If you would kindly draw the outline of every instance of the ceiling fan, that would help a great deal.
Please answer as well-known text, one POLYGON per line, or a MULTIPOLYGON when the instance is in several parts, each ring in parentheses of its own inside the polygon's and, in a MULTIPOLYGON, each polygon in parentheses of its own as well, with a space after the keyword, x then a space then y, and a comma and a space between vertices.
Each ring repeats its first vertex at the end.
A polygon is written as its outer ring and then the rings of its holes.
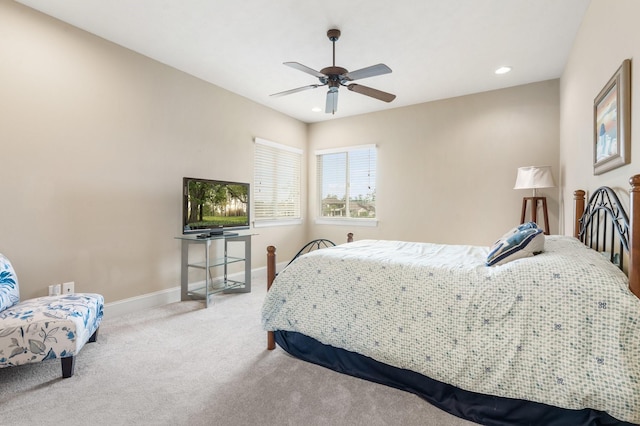
POLYGON ((340 30, 336 29, 331 29, 327 32, 327 36, 333 45, 333 65, 318 71, 296 62, 285 62, 284 64, 319 78, 319 84, 314 84, 293 89, 277 93, 270 95, 275 97, 287 95, 323 86, 328 86, 325 112, 334 114, 337 110, 338 90, 340 86, 346 86, 349 90, 387 102, 391 102, 395 99, 395 95, 362 85, 348 82, 360 79, 391 73, 392 71, 387 65, 383 64, 374 65, 350 72, 346 69, 335 65, 335 43, 339 38, 341 34, 340 30))

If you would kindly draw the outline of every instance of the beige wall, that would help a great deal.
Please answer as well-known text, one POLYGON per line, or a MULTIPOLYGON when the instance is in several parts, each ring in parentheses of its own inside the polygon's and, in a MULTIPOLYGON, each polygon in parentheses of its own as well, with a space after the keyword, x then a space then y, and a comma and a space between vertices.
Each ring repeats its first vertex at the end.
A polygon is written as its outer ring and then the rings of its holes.
MULTIPOLYGON (((551 165, 555 176, 558 170, 559 104, 558 79, 538 83, 412 106, 371 114, 328 121, 311 125, 309 135, 309 165, 310 177, 315 173, 314 150, 344 146, 375 143, 378 147, 377 214, 380 222, 376 228, 320 225, 310 225, 311 237, 327 236, 341 242, 346 231, 352 231, 357 239, 372 238, 463 244, 489 245, 510 228, 519 223, 522 197, 532 195, 529 191, 513 190, 518 166, 551 165)), ((558 188, 540 190, 539 195, 547 195, 551 232, 558 233, 558 188)), ((312 219, 317 209, 316 190, 311 179, 309 210, 312 219)))
POLYGON ((624 203, 628 203, 629 176, 640 172, 640 145, 636 136, 640 125, 640 84, 640 70, 637 60, 640 55, 640 29, 637 18, 640 14, 640 2, 636 0, 592 0, 585 15, 561 80, 560 90, 561 96, 561 121, 560 156, 562 187, 562 220, 565 234, 572 234, 573 207, 571 203, 574 189, 583 189, 589 192, 604 184, 616 189, 624 203), (597 176, 593 176, 593 100, 626 58, 632 59, 631 74, 631 131, 632 143, 630 164, 597 176))
MULTIPOLYGON (((257 136, 302 148, 306 147, 307 125, 10 1, 0 1, 0 183, 2 202, 0 213, 0 251, 9 257, 18 273, 22 298, 45 295, 48 284, 74 280, 77 291, 102 293, 110 302, 179 286, 180 244, 174 238, 180 231, 182 176, 188 176, 251 182, 253 178, 253 138, 257 136)), ((305 241, 303 225, 260 230, 253 242, 254 266, 265 265, 265 247, 269 244, 298 247, 305 241)))
MULTIPOLYGON (((379 227, 372 228, 314 225, 315 195, 313 180, 302 182, 310 194, 309 211, 303 203, 304 225, 257 229, 253 244, 253 267, 264 266, 266 245, 276 244, 280 260, 287 260, 310 237, 325 237, 341 243, 349 230, 359 238, 380 238, 488 245, 518 220, 522 198, 528 192, 513 190, 517 166, 549 164, 558 176, 559 83, 555 80, 360 116, 307 125, 15 3, 1 1, 0 6, 0 136, 2 159, 0 174, 3 204, 0 214, 0 251, 10 258, 18 271, 23 298, 44 295, 49 284, 75 280, 77 291, 100 292, 111 302, 178 287, 180 244, 174 238, 180 231, 181 177, 190 176, 253 181, 253 138, 257 136, 306 149, 310 177, 315 173, 313 149, 373 143, 379 146, 378 203, 379 227)), ((548 198, 552 232, 558 232, 558 189, 542 190, 548 198)))

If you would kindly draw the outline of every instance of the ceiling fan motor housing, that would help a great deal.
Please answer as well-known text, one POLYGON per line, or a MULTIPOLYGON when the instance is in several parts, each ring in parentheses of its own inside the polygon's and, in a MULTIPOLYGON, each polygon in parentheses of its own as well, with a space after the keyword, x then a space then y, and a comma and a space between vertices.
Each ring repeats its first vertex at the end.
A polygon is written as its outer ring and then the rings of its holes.
POLYGON ((344 68, 335 66, 330 66, 332 67, 327 67, 320 70, 320 73, 330 77, 338 77, 344 74, 348 74, 348 70, 344 68))

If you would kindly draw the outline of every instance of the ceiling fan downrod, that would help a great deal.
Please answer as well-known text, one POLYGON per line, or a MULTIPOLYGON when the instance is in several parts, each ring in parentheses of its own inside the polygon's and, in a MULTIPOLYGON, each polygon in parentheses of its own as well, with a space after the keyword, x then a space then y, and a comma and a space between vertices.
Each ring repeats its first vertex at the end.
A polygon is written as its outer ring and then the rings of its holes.
POLYGON ((333 48, 333 67, 335 67, 335 43, 339 38, 341 34, 340 30, 336 29, 331 29, 327 31, 327 36, 330 40, 332 42, 333 48))
POLYGON ((323 68, 320 72, 325 75, 328 81, 335 81, 341 83, 340 76, 349 72, 344 68, 336 66, 335 55, 335 42, 339 39, 341 34, 340 30, 336 29, 331 29, 327 31, 327 36, 332 43, 333 47, 333 66, 323 68))

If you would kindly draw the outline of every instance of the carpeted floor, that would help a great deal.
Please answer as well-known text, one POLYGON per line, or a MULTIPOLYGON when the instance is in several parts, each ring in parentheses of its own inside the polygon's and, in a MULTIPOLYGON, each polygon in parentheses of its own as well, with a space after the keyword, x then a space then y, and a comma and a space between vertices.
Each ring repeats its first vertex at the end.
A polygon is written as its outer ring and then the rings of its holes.
POLYGON ((0 369, 0 425, 50 424, 79 425, 425 425, 452 426, 473 424, 440 411, 412 394, 338 373, 292 358, 279 348, 274 351, 266 351, 266 335, 260 326, 260 309, 266 290, 264 275, 255 275, 252 294, 216 295, 209 309, 204 309, 202 302, 179 302, 103 321, 97 342, 85 346, 77 358, 74 377, 62 380, 59 360, 25 366, 0 369))

